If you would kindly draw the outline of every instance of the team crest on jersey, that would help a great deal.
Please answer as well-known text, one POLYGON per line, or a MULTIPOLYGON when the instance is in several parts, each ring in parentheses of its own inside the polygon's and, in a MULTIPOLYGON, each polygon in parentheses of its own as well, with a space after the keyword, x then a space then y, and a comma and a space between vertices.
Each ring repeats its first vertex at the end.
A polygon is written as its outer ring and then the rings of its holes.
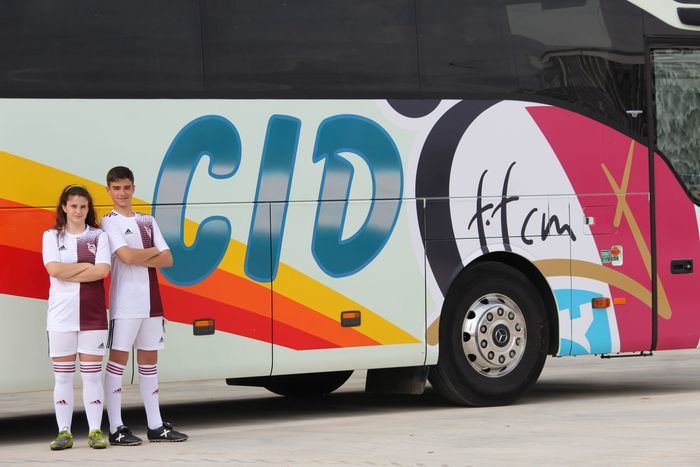
POLYGON ((97 250, 96 245, 95 243, 88 243, 87 246, 88 250, 94 255, 95 255, 97 250))

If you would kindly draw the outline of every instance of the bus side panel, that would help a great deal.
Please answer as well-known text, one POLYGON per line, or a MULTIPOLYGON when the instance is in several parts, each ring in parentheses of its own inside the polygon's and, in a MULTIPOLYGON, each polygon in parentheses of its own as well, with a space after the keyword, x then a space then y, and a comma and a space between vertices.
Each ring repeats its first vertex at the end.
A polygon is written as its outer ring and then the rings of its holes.
POLYGON ((603 353, 651 349, 652 318, 651 295, 651 242, 648 161, 647 148, 629 137, 612 129, 601 123, 570 111, 554 107, 532 107, 529 111, 556 154, 576 192, 578 201, 572 213, 572 222, 577 233, 577 241, 572 244, 572 302, 578 303, 577 318, 587 330, 573 333, 587 336, 588 345, 572 348, 572 353, 603 353), (591 299, 602 296, 614 300, 607 309, 592 309, 591 299), (604 285, 590 290, 583 286, 592 281, 604 285))
POLYGON ((700 308, 698 304, 698 293, 700 281, 696 268, 700 267, 700 208, 693 204, 667 164, 659 155, 655 155, 655 188, 657 243, 656 253, 659 288, 665 291, 667 304, 663 302, 663 296, 658 296, 658 349, 672 349, 695 348, 700 346, 700 308), (692 262, 693 271, 673 269, 672 261, 684 263, 692 262))
MULTIPOLYGON (((539 105, 524 102, 504 101, 487 104, 462 101, 443 115, 432 132, 437 133, 443 128, 463 128, 463 134, 447 149, 440 145, 440 133, 434 140, 429 137, 422 153, 428 161, 449 159, 449 198, 432 197, 425 200, 426 250, 429 265, 428 290, 434 301, 428 301, 428 363, 436 363, 438 352, 439 318, 444 301, 454 280, 462 269, 483 255, 496 252, 507 252, 532 262, 542 273, 554 294, 559 316, 560 354, 569 354, 572 319, 568 319, 571 288, 570 268, 572 232, 578 239, 581 233, 572 231, 570 216, 570 203, 575 202, 572 187, 556 155, 528 112, 529 107, 539 105), (482 109, 472 110, 478 104, 482 109)), ((424 164, 428 172, 417 176, 427 180, 426 186, 440 187, 436 165, 424 164)))
POLYGON ((279 272, 273 283, 274 297, 273 374, 286 374, 307 372, 423 365, 425 358, 425 305, 424 262, 414 256, 407 226, 408 218, 415 215, 414 203, 401 203, 393 229, 386 243, 368 264, 357 260, 364 250, 362 242, 370 242, 372 233, 384 235, 391 224, 397 202, 393 200, 308 202, 293 202, 289 204, 279 272), (322 230, 330 227, 320 218, 335 210, 343 212, 343 236, 330 242, 322 237, 322 230), (292 291, 304 289, 308 279, 316 279, 320 283, 313 291, 295 299, 289 297, 292 291), (343 326, 341 313, 358 311, 360 315, 359 325, 343 326), (383 212, 385 219, 377 219, 372 215, 383 212), (373 225, 365 224, 366 218, 372 218, 373 225), (290 326, 296 323, 298 330, 290 326))
MULTIPOLYGON (((159 270, 159 281, 166 321, 166 344, 159 363, 159 370, 164 381, 270 375, 272 351, 272 298, 269 284, 253 281, 245 275, 246 240, 254 207, 249 203, 223 203, 156 206, 155 213, 165 234, 185 214, 182 245, 175 235, 169 235, 171 252, 179 263, 172 268, 159 270), (206 256, 217 239, 211 235, 207 239, 209 244, 202 244, 201 225, 216 218, 227 219, 231 231, 224 243, 226 249, 217 267, 195 283, 191 274, 199 265, 197 256, 206 256), (214 335, 194 335, 193 322, 199 319, 214 319, 215 329, 214 335)), ((256 258, 264 270, 269 270, 269 247, 256 258)), ((269 203, 256 207, 262 216, 269 217, 269 203)), ((258 234, 262 238, 261 243, 269 245, 269 229, 258 234)))
POLYGON ((0 199, 0 273, 0 319, 2 323, 0 330, 0 352, 3 356, 0 368, 5 377, 0 378, 0 393, 45 389, 52 387, 53 379, 48 353, 48 346, 46 328, 46 308, 49 284, 48 275, 43 265, 41 250, 42 233, 53 224, 53 215, 49 211, 24 207, 8 200, 0 199))

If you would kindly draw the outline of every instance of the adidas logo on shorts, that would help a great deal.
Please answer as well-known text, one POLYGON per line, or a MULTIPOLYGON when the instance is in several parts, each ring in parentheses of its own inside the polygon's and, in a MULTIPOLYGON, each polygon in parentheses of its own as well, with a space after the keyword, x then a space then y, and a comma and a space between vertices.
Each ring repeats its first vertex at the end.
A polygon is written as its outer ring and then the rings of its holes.
POLYGON ((159 342, 159 343, 163 343, 164 342, 164 338, 162 337, 160 337, 159 342))
POLYGON ((127 231, 126 229, 125 234, 133 234, 133 232, 129 229, 127 227, 127 231))
POLYGON ((64 245, 62 245, 59 247, 59 251, 63 251, 67 249, 66 248, 64 245))
POLYGON ((98 347, 98 349, 103 349, 105 348, 104 343, 101 343, 98 347))

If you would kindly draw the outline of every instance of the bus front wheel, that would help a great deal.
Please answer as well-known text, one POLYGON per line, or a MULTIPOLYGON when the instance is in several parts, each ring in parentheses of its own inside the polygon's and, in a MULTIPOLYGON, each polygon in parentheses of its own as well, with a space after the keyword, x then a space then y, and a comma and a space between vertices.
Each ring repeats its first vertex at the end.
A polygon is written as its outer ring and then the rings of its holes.
POLYGON ((448 400, 461 405, 481 406, 502 405, 508 404, 520 398, 536 381, 544 365, 548 347, 548 322, 544 304, 537 289, 523 273, 512 267, 498 262, 482 262, 471 267, 459 276, 447 297, 440 320, 439 358, 437 365, 430 369, 429 379, 433 387, 448 400))
POLYGON ((340 388, 352 375, 353 371, 339 371, 335 372, 285 375, 270 377, 264 387, 268 390, 279 395, 291 397, 316 397, 328 394, 340 388))

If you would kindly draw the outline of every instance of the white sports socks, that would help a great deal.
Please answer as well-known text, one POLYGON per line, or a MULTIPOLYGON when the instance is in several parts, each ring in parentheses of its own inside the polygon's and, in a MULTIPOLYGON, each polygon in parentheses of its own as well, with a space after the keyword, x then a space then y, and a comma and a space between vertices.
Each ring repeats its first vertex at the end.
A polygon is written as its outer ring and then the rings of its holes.
POLYGON ((110 433, 115 433, 118 427, 122 425, 121 410, 122 377, 124 372, 124 366, 114 362, 109 361, 106 367, 105 388, 105 397, 110 428, 110 433))
POLYGON ((100 429, 102 419, 104 392, 101 377, 101 362, 80 362, 80 369, 83 385, 83 401, 90 431, 94 429, 100 429))
POLYGON ((53 362, 53 367, 55 380, 54 393, 54 405, 59 432, 67 429, 70 433, 71 427, 74 401, 73 390, 73 382, 75 370, 75 361, 71 362, 53 362))
POLYGON ((139 378, 139 384, 141 395, 143 400, 147 418, 147 422, 149 429, 155 429, 161 427, 163 424, 161 417, 159 406, 159 395, 157 371, 157 365, 150 365, 138 364, 139 378))

